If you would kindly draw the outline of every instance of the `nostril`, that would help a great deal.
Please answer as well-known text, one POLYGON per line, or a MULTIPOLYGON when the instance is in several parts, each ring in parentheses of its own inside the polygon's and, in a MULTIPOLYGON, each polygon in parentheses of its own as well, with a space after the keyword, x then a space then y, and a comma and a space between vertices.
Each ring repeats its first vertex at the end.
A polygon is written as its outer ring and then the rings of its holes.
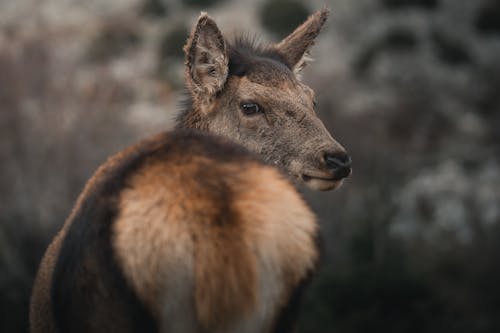
POLYGON ((334 171, 340 170, 343 169, 349 169, 351 166, 352 162, 351 158, 348 154, 344 153, 325 153, 324 158, 326 163, 328 167, 334 171))

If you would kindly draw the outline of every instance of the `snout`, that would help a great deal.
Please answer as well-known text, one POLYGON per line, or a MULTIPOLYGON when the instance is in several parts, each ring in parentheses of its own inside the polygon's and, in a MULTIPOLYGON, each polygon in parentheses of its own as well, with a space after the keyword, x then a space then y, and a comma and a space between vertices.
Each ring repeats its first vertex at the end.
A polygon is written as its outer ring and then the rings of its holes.
POLYGON ((341 185, 344 178, 348 177, 351 173, 352 159, 343 149, 331 152, 325 152, 316 157, 316 163, 314 168, 307 168, 302 175, 302 179, 307 186, 313 189, 325 191, 337 188, 341 185))
POLYGON ((344 179, 350 175, 352 171, 352 162, 351 158, 346 152, 345 148, 332 137, 322 122, 316 117, 310 116, 310 118, 306 118, 306 122, 310 128, 315 128, 314 135, 309 137, 311 130, 303 135, 298 135, 292 139, 296 141, 299 136, 298 147, 298 149, 294 159, 287 165, 288 171, 297 177, 300 182, 310 188, 316 190, 327 191, 339 188, 342 184, 344 179), (300 138, 304 139, 301 142, 300 138))
POLYGON ((347 153, 343 152, 338 152, 334 153, 324 153, 324 161, 327 167, 333 174, 333 180, 340 180, 350 175, 352 162, 351 157, 347 153))

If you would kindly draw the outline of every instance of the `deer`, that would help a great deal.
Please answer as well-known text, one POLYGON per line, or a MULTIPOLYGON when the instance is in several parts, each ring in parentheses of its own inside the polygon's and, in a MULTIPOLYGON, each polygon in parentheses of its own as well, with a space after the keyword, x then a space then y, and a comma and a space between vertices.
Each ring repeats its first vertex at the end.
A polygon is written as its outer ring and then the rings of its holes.
POLYGON ((351 159, 344 148, 334 140, 315 112, 315 93, 300 80, 300 72, 308 61, 310 49, 327 19, 328 11, 325 7, 312 15, 278 44, 261 45, 244 38, 227 41, 212 18, 205 13, 200 15, 185 45, 185 76, 188 96, 174 129, 144 140, 112 156, 100 166, 85 186, 68 218, 45 252, 34 283, 30 304, 30 332, 141 332, 218 333, 291 332, 294 328, 302 294, 316 269, 320 255, 316 217, 302 196, 299 185, 322 191, 337 189, 351 172, 351 159))

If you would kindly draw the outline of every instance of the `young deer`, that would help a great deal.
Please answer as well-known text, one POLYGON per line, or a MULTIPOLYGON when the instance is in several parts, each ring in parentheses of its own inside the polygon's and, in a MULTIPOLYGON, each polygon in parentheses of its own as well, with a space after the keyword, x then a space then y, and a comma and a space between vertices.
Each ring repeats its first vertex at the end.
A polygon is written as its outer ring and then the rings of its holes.
POLYGON ((313 91, 296 79, 296 74, 303 66, 304 57, 325 20, 328 13, 324 10, 313 15, 279 44, 261 48, 241 40, 231 45, 224 40, 214 21, 205 14, 201 15, 186 45, 186 78, 190 96, 188 107, 180 116, 177 130, 161 134, 118 153, 101 166, 87 184, 68 219, 49 247, 41 263, 32 294, 30 313, 30 332, 143 332, 218 333, 291 332, 301 291, 316 263, 319 254, 316 245, 317 227, 314 216, 290 181, 303 182, 313 188, 323 190, 335 188, 350 172, 350 159, 340 145, 333 140, 313 111, 313 91))

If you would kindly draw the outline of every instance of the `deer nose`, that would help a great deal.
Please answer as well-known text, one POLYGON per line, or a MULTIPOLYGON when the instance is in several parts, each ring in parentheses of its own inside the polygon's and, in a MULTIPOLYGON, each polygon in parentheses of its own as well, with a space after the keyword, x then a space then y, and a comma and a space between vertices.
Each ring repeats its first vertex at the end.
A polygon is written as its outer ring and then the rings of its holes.
POLYGON ((351 167, 352 161, 350 156, 344 152, 339 152, 335 153, 325 153, 324 158, 327 166, 330 170, 334 172, 334 178, 337 180, 347 177, 351 172, 351 167))

